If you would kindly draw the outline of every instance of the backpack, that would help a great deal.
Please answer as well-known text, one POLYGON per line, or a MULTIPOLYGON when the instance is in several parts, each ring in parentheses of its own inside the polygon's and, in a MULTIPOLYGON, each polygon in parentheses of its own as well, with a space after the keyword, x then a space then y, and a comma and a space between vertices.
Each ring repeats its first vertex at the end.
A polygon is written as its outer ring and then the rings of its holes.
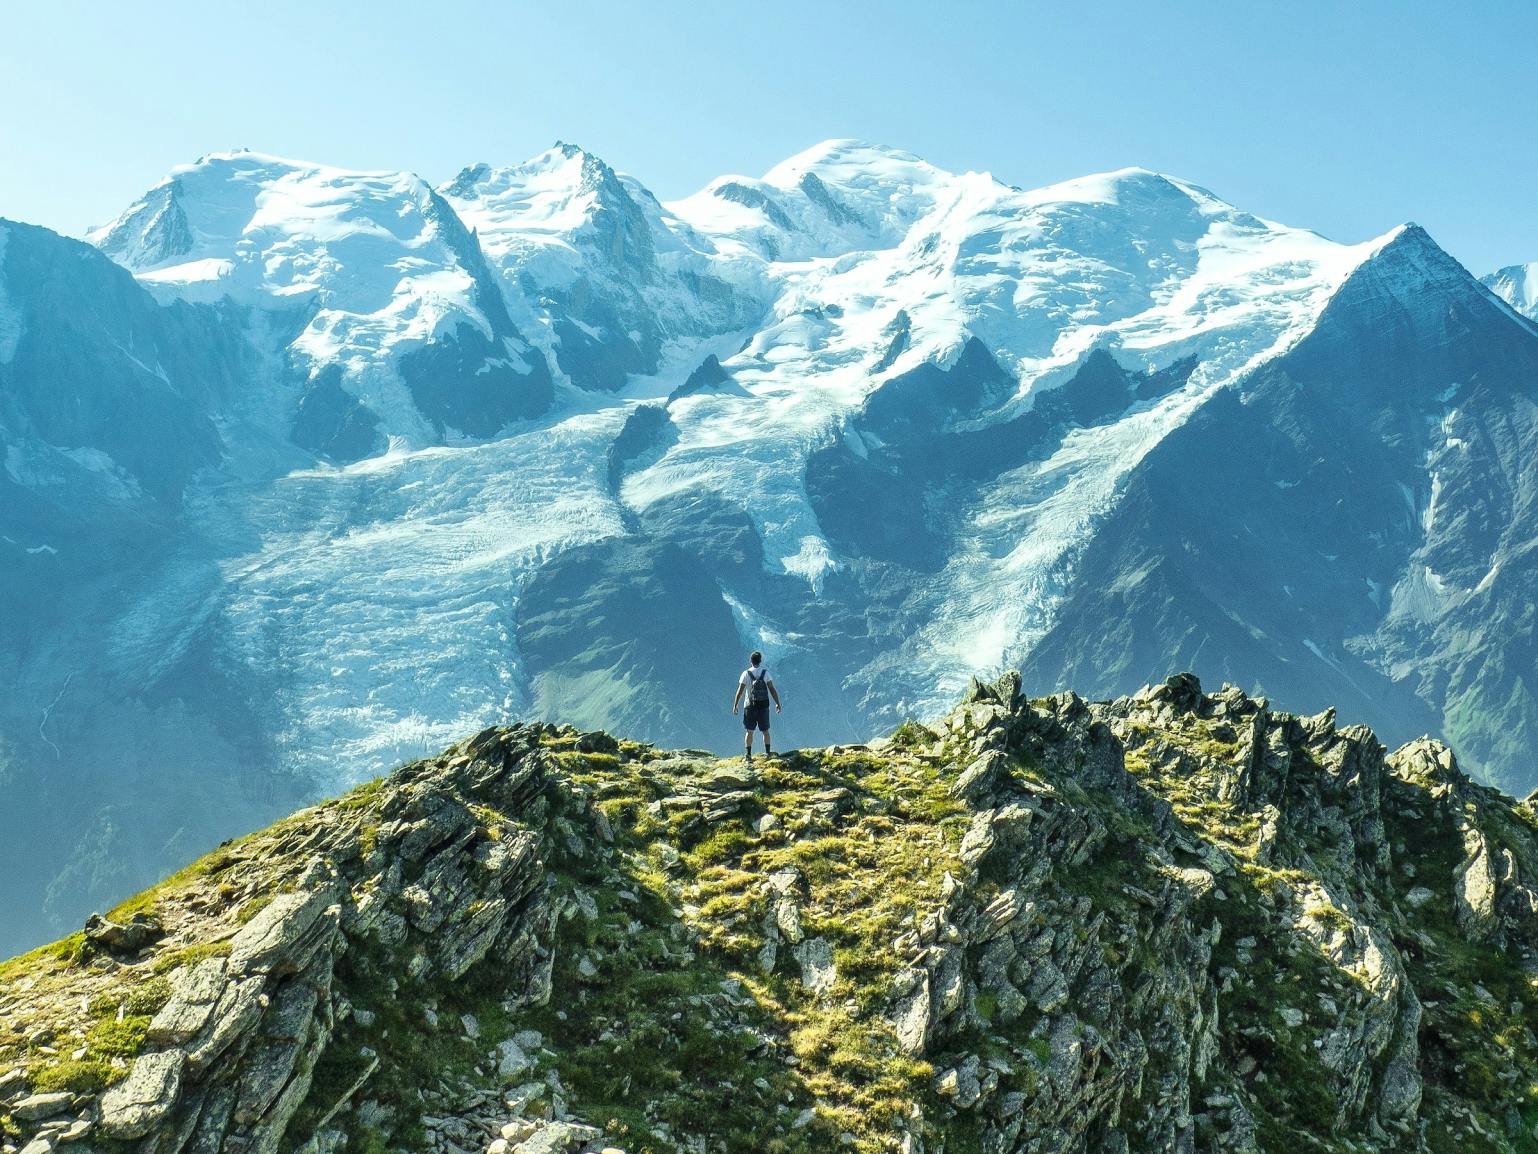
POLYGON ((748 690, 748 704, 753 705, 767 704, 770 700, 766 681, 767 677, 767 671, 760 672, 758 676, 754 676, 753 669, 746 670, 749 683, 748 690))

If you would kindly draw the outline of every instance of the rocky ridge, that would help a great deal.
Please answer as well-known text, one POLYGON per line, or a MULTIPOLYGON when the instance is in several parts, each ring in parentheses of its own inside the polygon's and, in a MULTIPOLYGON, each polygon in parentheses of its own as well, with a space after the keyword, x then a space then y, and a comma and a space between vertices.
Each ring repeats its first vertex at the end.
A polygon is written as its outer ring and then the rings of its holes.
POLYGON ((540 724, 493 729, 218 851, 66 939, 0 966, 0 1144, 5 1154, 307 1154, 766 1151, 1035 1152, 1537 1150, 1538 813, 1468 779, 1445 747, 1424 738, 1388 754, 1367 729, 1280 712, 1232 687, 1210 695, 1184 674, 1127 698, 1092 704, 1071 693, 1027 701, 1014 677, 975 686, 944 720, 865 745, 798 751, 749 765, 540 724))

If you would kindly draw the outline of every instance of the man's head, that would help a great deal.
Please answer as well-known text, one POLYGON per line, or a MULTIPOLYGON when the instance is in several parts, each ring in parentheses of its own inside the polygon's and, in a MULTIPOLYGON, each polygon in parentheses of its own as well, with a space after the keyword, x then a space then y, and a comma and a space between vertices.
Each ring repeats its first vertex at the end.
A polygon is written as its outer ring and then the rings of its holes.
POLYGON ((762 661, 762 654, 758 651, 753 651, 750 655, 750 662, 752 666, 756 667, 760 665, 762 661))

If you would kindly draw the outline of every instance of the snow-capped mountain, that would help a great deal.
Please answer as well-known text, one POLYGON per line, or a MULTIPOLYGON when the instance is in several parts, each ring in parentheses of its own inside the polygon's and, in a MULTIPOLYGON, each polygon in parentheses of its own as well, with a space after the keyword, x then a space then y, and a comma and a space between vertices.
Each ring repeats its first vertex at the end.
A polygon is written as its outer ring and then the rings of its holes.
POLYGON ((228 301, 274 315, 299 330, 286 344, 291 367, 305 383, 287 415, 294 442, 332 460, 355 460, 383 448, 389 436, 422 446, 459 434, 490 437, 512 420, 544 411, 552 396, 546 360, 521 335, 476 241, 445 201, 418 177, 400 173, 356 173, 244 151, 211 155, 178 169, 113 223, 88 238, 163 300, 228 301))
POLYGON ((1413 225, 1350 245, 1255 217, 1184 181, 1134 168, 1027 191, 871 144, 834 140, 753 177, 729 176, 669 205, 583 150, 563 144, 521 165, 472 165, 436 189, 408 174, 354 173, 246 153, 214 155, 177 171, 84 245, 24 226, 0 224, 0 548, 6 572, 0 654, 15 690, 0 706, 0 773, 30 782, 4 823, 71 847, 72 875, 0 856, 61 919, 203 842, 500 717, 537 715, 722 750, 736 743, 725 708, 743 649, 764 649, 787 695, 784 741, 846 741, 947 705, 970 675, 1022 667, 1034 687, 1124 692, 1181 666, 1310 708, 1336 702, 1392 740, 1439 730, 1469 763, 1511 786, 1538 784, 1532 627, 1538 329, 1494 297, 1413 225))
POLYGON ((1482 278, 1482 282, 1498 296, 1518 311, 1531 318, 1538 319, 1538 262, 1508 266, 1482 278))
POLYGON ((764 291, 747 291, 721 279, 713 265, 714 247, 670 217, 647 189, 576 146, 560 144, 525 164, 500 169, 483 164, 468 167, 439 191, 477 236, 490 262, 502 275, 505 292, 550 332, 552 356, 562 373, 580 388, 611 391, 622 387, 631 375, 657 373, 669 351, 691 352, 700 340, 751 325, 767 304, 764 291))

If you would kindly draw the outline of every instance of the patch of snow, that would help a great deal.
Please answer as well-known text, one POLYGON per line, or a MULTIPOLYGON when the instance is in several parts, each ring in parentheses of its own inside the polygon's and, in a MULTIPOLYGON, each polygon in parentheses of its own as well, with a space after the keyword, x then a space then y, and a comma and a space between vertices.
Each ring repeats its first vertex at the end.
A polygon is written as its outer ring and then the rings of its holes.
POLYGON ((110 455, 103 451, 92 447, 79 447, 60 451, 62 454, 81 467, 91 472, 107 476, 120 477, 125 475, 110 455))
POLYGON ((757 650, 763 653, 766 664, 772 668, 779 665, 785 655, 800 648, 791 636, 752 606, 723 590, 723 598, 731 610, 739 638, 746 652, 757 650))
POLYGON ((1361 692, 1360 687, 1339 660, 1325 653, 1321 647, 1311 639, 1303 638, 1303 644, 1312 654, 1328 666, 1345 680, 1347 684, 1361 692))
POLYGON ((1444 580, 1421 561, 1412 562, 1407 571, 1393 587, 1390 598, 1389 618, 1407 618, 1425 624, 1434 623, 1443 613, 1450 602, 1444 580))
POLYGON ((171 296, 194 301, 212 302, 232 294, 237 266, 233 260, 217 257, 208 257, 179 264, 144 270, 137 274, 138 280, 162 299, 171 296))
POLYGON ((800 539, 800 547, 796 554, 782 558, 782 564, 786 572, 802 577, 816 590, 820 588, 823 577, 829 570, 838 568, 838 563, 833 557, 827 542, 818 534, 807 534, 800 539))
POLYGON ((1404 482, 1397 482, 1397 487, 1405 504, 1409 523, 1424 523, 1424 514, 1417 496, 1412 488, 1404 482))

